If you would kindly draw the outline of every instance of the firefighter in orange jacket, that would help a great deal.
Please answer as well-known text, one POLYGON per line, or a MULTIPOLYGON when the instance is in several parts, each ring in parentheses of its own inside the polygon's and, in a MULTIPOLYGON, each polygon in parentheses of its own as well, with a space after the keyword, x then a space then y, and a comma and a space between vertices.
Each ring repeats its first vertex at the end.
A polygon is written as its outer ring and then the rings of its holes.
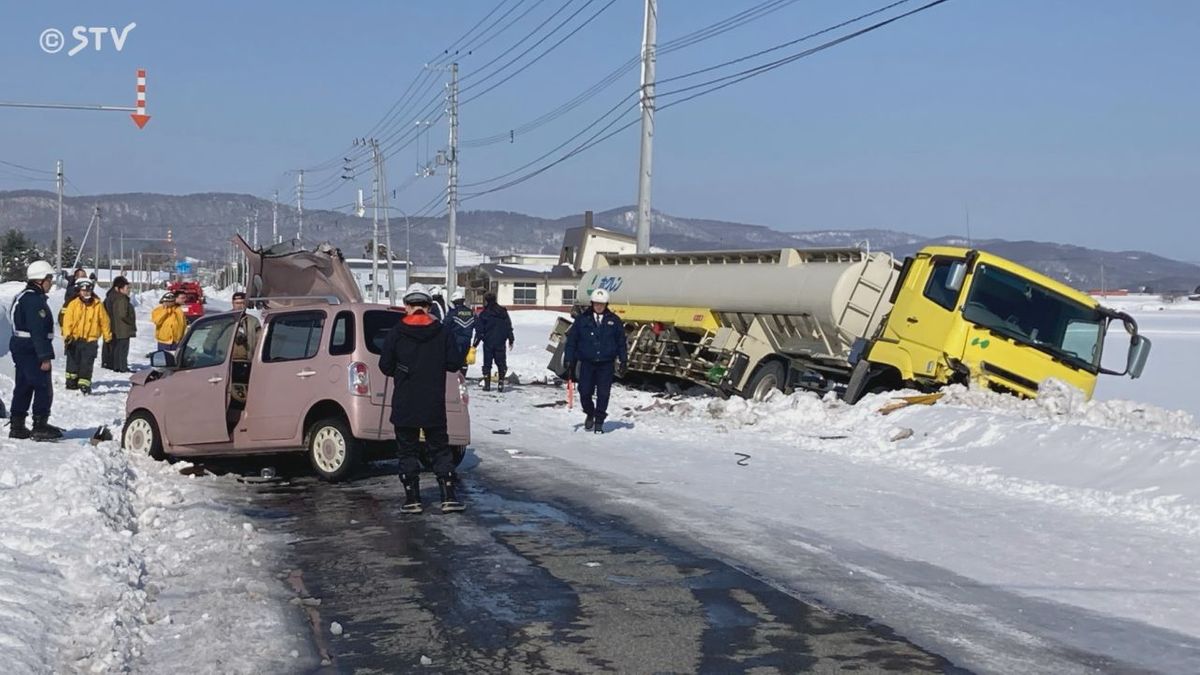
POLYGON ((178 305, 176 295, 168 291, 160 299, 161 304, 152 311, 151 319, 155 326, 155 332, 158 349, 162 351, 175 351, 183 337, 187 324, 185 314, 178 305))
POLYGON ((66 358, 66 389, 77 390, 86 395, 91 393, 92 376, 98 349, 98 342, 102 337, 106 342, 112 340, 110 321, 102 302, 94 295, 94 283, 88 279, 78 279, 75 284, 78 295, 68 303, 64 311, 62 331, 64 339, 66 358))

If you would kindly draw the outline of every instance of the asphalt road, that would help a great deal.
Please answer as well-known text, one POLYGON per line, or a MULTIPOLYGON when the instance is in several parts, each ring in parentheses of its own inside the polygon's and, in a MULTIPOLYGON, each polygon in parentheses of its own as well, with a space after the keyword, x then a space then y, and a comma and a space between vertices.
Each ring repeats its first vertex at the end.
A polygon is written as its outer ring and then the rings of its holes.
POLYGON ((291 538, 287 577, 308 615, 324 673, 590 673, 961 672, 943 658, 920 649, 867 618, 833 613, 800 600, 702 550, 692 550, 640 530, 625 520, 597 512, 584 495, 547 497, 535 486, 514 484, 511 477, 470 456, 464 464, 466 513, 441 515, 434 503, 437 484, 425 479, 425 514, 400 514, 401 488, 388 463, 372 465, 376 473, 339 486, 318 482, 297 466, 281 468, 284 479, 258 486, 249 513, 265 526, 284 529, 291 538), (335 620, 343 629, 339 636, 329 630, 335 620))

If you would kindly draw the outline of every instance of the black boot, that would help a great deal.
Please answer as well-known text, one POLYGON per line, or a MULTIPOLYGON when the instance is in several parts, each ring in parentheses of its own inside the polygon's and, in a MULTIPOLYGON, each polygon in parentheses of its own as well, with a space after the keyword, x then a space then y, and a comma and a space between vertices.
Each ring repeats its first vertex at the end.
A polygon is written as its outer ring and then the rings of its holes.
POLYGON ((506 373, 502 371, 498 373, 498 392, 504 392, 506 373))
POLYGON ((65 385, 65 389, 70 390, 79 390, 79 385, 77 379, 73 377, 68 376, 65 385))
POLYGON ((491 383, 490 374, 484 374, 484 380, 483 391, 487 392, 491 390, 491 383))
POLYGON ((421 513, 422 509, 419 484, 419 474, 415 475, 401 475, 400 478, 405 491, 405 501, 400 510, 405 513, 421 513))
POLYGON ((32 436, 30 430, 26 425, 26 419, 24 415, 19 416, 15 415, 10 418, 9 438, 14 439, 28 439, 32 436))
POLYGON ((457 496, 455 487, 456 479, 453 473, 440 475, 437 478, 441 494, 441 508, 443 513, 458 512, 464 511, 465 507, 457 496))
POLYGON ((592 431, 597 434, 603 434, 604 432, 603 426, 604 422, 603 418, 597 417, 594 422, 594 427, 593 425, 592 431))
POLYGON ((33 418, 33 424, 31 434, 31 439, 43 441, 57 440, 63 438, 63 431, 62 429, 48 423, 48 416, 41 416, 35 415, 33 418))
POLYGON ((594 418, 591 414, 585 416, 585 422, 584 426, 585 430, 589 431, 593 430, 595 422, 594 418))

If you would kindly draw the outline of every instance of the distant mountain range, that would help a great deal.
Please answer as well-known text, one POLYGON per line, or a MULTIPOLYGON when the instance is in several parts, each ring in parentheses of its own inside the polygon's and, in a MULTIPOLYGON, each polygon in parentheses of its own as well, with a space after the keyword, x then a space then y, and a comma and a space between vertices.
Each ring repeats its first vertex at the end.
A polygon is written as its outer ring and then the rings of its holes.
MULTIPOLYGON (((126 248, 159 246, 170 228, 179 254, 207 260, 221 260, 234 233, 246 230, 246 218, 257 219, 260 243, 267 244, 271 231, 272 202, 249 195, 225 193, 178 195, 133 193, 64 198, 64 232, 79 244, 95 206, 101 207, 101 257, 106 256, 109 236, 116 256, 120 233, 126 237, 126 248)), ((1061 243, 991 239, 971 242, 1082 289, 1150 287, 1154 290, 1190 290, 1200 284, 1200 267, 1142 251, 1109 252, 1061 243)), ((858 243, 903 256, 932 243, 966 244, 960 237, 926 237, 884 229, 785 232, 764 226, 673 216, 655 211, 652 227, 652 245, 671 250, 695 250, 846 246, 858 243)), ((560 247, 564 229, 583 224, 583 214, 551 219, 503 211, 460 211, 457 224, 458 246, 486 254, 522 252, 556 253, 560 247)), ((56 217, 56 196, 48 191, 0 191, 0 230, 17 229, 45 244, 53 240, 56 217)), ((304 241, 331 241, 350 256, 362 255, 370 238, 371 218, 319 209, 304 211, 304 241)), ((447 225, 446 219, 418 218, 410 220, 412 257, 416 265, 444 263, 442 249, 447 225)), ((594 213, 595 225, 623 232, 634 231, 635 209, 625 207, 594 213)), ((279 231, 286 239, 296 236, 297 218, 295 207, 279 205, 279 231)), ((398 258, 403 258, 406 231, 404 217, 391 217, 393 247, 398 258)))

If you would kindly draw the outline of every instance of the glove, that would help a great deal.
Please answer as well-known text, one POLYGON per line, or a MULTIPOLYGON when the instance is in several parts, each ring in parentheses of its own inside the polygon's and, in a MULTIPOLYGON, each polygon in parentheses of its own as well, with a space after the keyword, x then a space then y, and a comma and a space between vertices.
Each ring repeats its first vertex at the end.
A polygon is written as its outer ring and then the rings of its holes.
POLYGON ((618 378, 622 378, 626 375, 627 371, 627 363, 623 362, 618 362, 615 369, 615 376, 618 378))

